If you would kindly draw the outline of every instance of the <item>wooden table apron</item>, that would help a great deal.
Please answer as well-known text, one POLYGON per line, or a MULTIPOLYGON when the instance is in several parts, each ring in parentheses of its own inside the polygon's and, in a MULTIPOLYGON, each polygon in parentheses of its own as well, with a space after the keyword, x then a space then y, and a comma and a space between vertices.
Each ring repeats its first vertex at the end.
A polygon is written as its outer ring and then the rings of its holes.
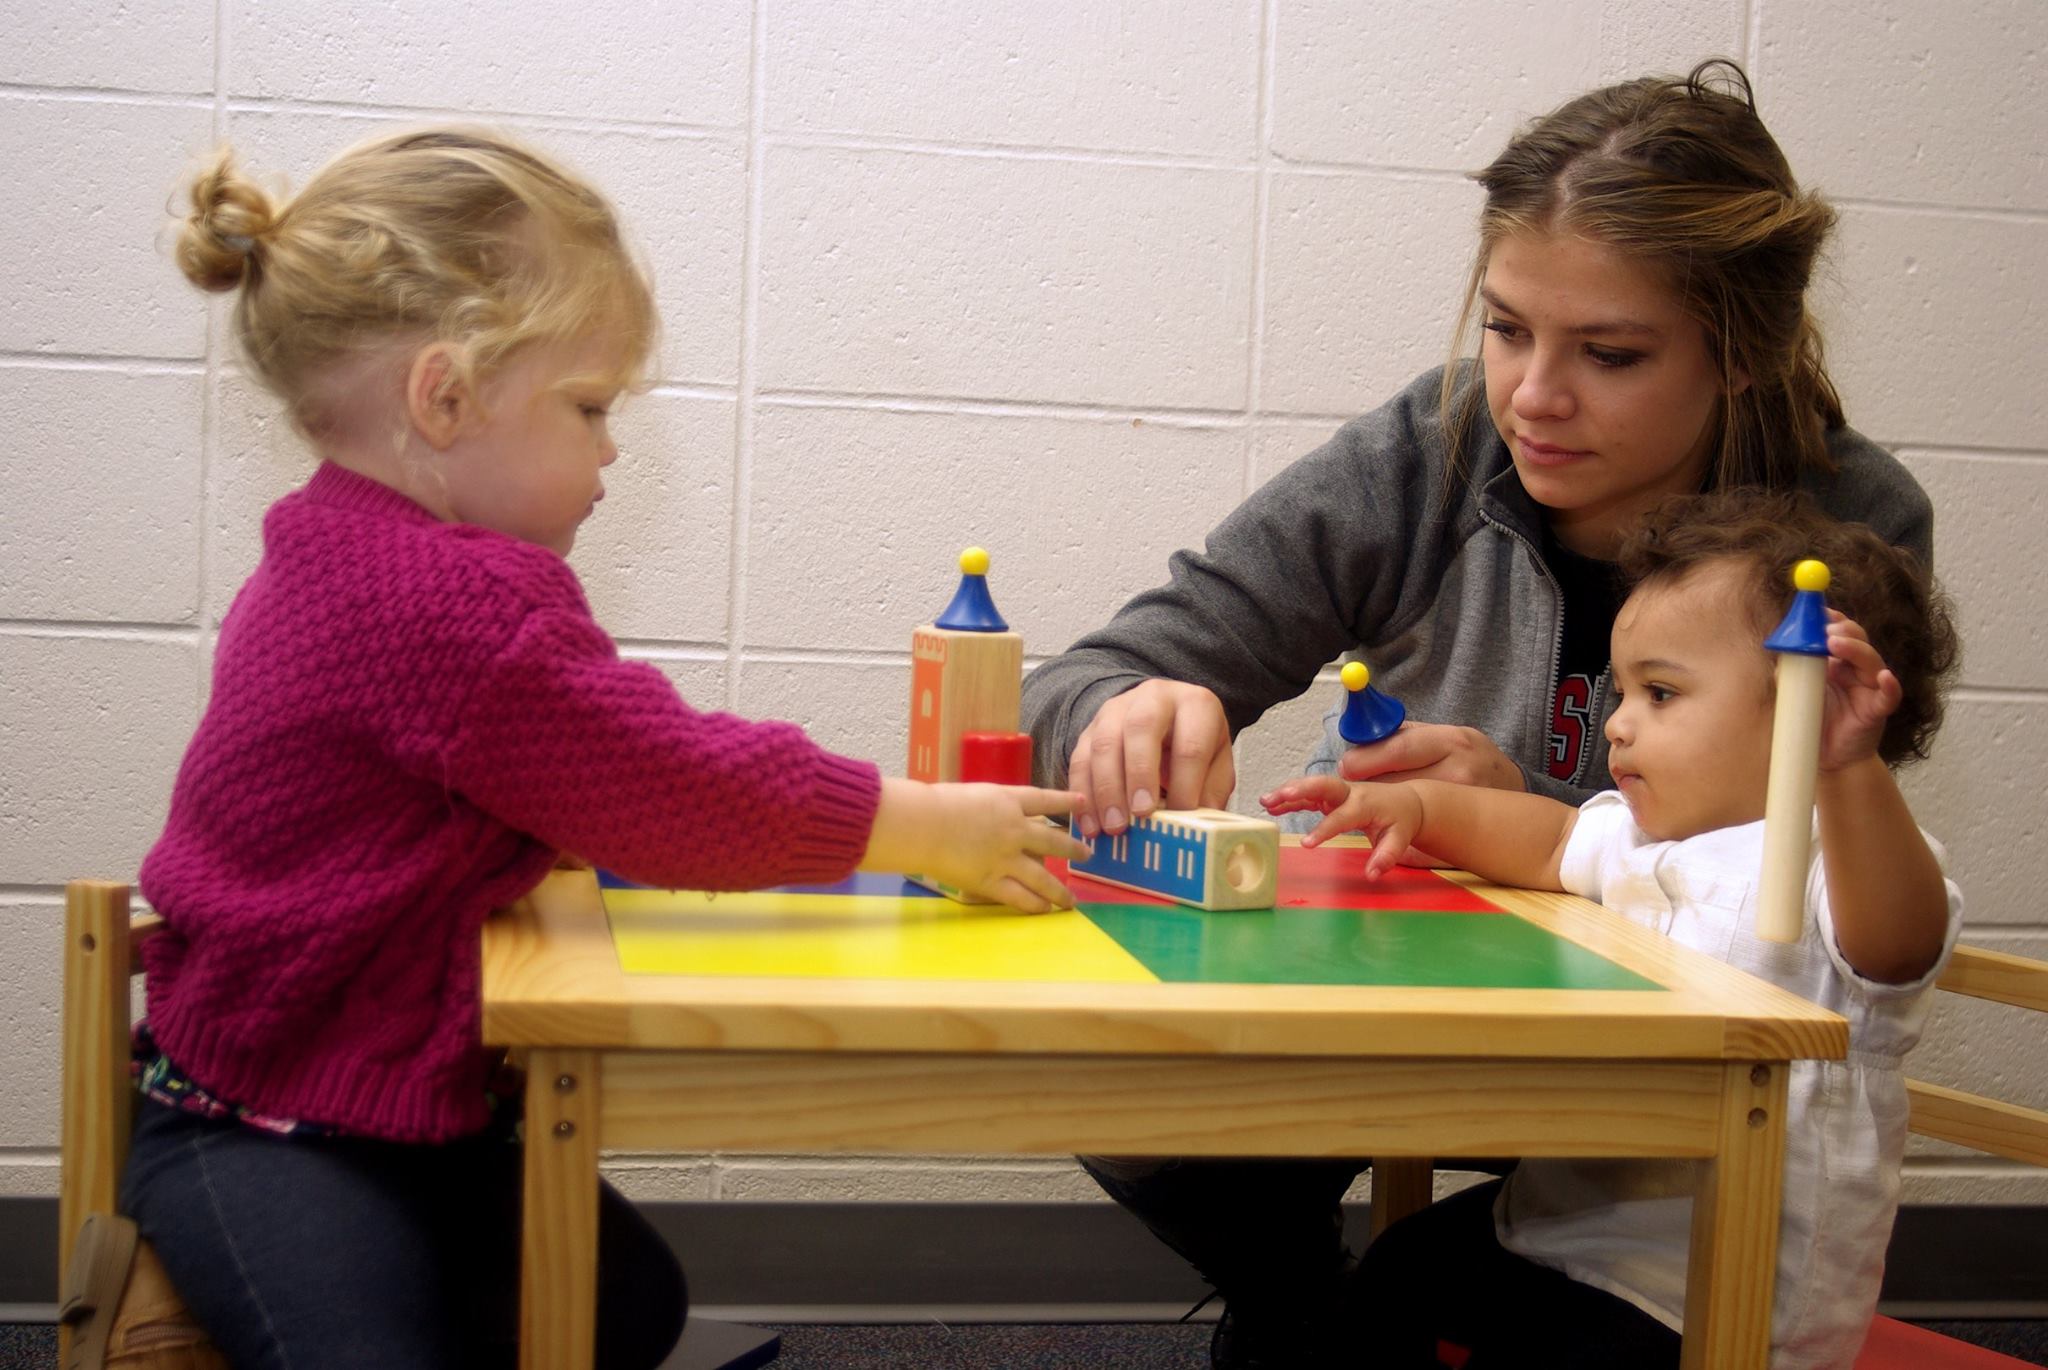
POLYGON ((1789 1060, 1844 1056, 1845 1020, 1579 899, 1458 880, 1505 909, 1663 986, 1663 992, 1347 986, 839 980, 824 978, 629 976, 621 971, 596 883, 588 872, 559 872, 484 929, 483 1039, 526 1052, 529 1066, 522 1290, 521 1366, 584 1370, 593 1356, 599 1150, 1371 1156, 1390 1159, 1374 1186, 1415 1193, 1415 1171, 1391 1160, 1447 1155, 1692 1157, 1706 1161, 1693 1226, 1683 1359, 1686 1370, 1767 1365, 1789 1060))

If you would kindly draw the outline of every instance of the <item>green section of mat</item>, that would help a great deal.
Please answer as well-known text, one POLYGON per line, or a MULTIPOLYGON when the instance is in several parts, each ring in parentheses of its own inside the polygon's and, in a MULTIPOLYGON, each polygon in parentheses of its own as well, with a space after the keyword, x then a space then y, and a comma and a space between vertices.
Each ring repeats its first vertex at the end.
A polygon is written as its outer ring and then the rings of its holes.
POLYGON ((1186 908, 1083 903, 1088 917, 1164 982, 1416 986, 1600 990, 1661 990, 1657 984, 1516 917, 1501 914, 1297 909, 1211 913, 1186 908))

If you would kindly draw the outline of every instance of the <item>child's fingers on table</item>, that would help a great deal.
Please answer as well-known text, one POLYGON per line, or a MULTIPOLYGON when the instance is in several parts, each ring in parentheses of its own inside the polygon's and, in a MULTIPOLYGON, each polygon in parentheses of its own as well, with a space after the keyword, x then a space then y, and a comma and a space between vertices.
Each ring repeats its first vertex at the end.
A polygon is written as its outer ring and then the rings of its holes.
POLYGON ((1049 909, 1065 909, 1074 907, 1074 897, 1064 881, 1037 861, 1027 859, 1019 862, 1011 878, 1043 903, 1040 912, 1049 909))
POLYGON ((1320 823, 1302 839, 1304 847, 1318 845, 1332 838, 1356 831, 1369 831, 1371 826, 1371 816, 1348 806, 1340 806, 1329 811, 1320 823))
POLYGON ((1074 811, 1085 803, 1085 796, 1077 790, 1060 790, 1025 786, 1007 787, 1025 814, 1032 816, 1064 815, 1074 811))
POLYGON ((1051 857, 1072 860, 1086 860, 1092 853, 1091 847, 1066 829, 1047 823, 1034 823, 1029 826, 1022 839, 1023 850, 1037 857, 1051 857))
POLYGON ((1293 812, 1308 808, 1327 810, 1345 801, 1351 795, 1348 783, 1334 775, 1302 776, 1285 782, 1261 798, 1260 803, 1271 812, 1293 812))
POLYGON ((1005 867, 987 886, 985 894, 1023 912, 1038 913, 1072 907, 1072 895, 1057 877, 1034 861, 1021 860, 1005 867))
MULTIPOLYGON (((1379 879, 1401 862, 1403 856, 1408 850, 1407 842, 1392 835, 1383 835, 1375 838, 1375 845, 1367 860, 1366 873, 1368 879, 1375 880, 1379 879)), ((1422 859, 1433 863, 1433 859, 1425 857, 1422 859)))

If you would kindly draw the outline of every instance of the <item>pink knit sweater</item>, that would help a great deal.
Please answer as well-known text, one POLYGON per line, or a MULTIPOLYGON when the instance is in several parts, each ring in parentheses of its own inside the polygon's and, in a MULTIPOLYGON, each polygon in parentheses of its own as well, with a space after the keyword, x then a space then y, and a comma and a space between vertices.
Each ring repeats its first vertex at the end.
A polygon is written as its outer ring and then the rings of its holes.
POLYGON ((263 559, 222 623, 210 702, 178 774, 165 831, 144 862, 139 885, 168 931, 144 944, 149 1022, 164 1053, 200 1086, 251 1109, 398 1141, 441 1141, 483 1126, 486 1058, 479 1041, 480 926, 487 913, 532 889, 564 849, 646 884, 727 889, 838 879, 863 852, 880 792, 874 766, 821 751, 795 727, 691 710, 656 668, 620 661, 567 564, 551 552, 478 527, 443 523, 387 487, 328 464, 265 517, 263 559))

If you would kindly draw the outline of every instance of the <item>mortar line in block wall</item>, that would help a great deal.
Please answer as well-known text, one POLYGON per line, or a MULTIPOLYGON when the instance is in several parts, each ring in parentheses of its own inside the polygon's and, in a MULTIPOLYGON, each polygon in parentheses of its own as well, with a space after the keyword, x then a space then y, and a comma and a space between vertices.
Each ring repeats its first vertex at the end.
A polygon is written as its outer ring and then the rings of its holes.
POLYGON ((31 639, 125 641, 160 644, 177 644, 191 642, 201 633, 200 625, 196 623, 186 625, 108 621, 27 619, 0 619, 0 637, 31 639))
MULTIPOLYGON (((200 409, 199 456, 200 507, 202 511, 195 553, 194 603, 198 611, 200 660, 193 687, 195 713, 203 713, 210 688, 210 661, 219 618, 224 615, 210 603, 213 516, 215 448, 221 429, 219 417, 223 370, 221 357, 229 330, 223 325, 226 309, 209 298, 205 321, 204 372, 200 409)), ((228 138, 226 91, 228 82, 230 31, 227 0, 215 0, 211 134, 216 148, 228 138)))
POLYGON ((0 101, 11 100, 24 102, 41 101, 94 104, 131 105, 196 109, 209 108, 214 104, 214 95, 206 92, 167 92, 101 87, 44 86, 25 83, 0 82, 0 101))
POLYGON ((205 375, 207 365, 204 356, 179 358, 136 355, 67 353, 24 351, 0 351, 0 369, 37 369, 67 371, 110 371, 140 375, 205 375))
MULTIPOLYGON (((754 397, 756 407, 857 410, 952 416, 1052 418, 1125 424, 1134 420, 1184 428, 1228 429, 1242 427, 1247 419, 1243 409, 1132 407, 1074 401, 1040 400, 1008 400, 985 396, 790 389, 756 390, 754 397)), ((1319 421, 1326 416, 1308 416, 1319 421)))
POLYGON ((763 141, 770 147, 803 150, 866 152, 982 160, 1077 163, 1093 166, 1244 173, 1255 170, 1259 160, 1222 156, 1039 143, 1020 144, 924 138, 908 138, 851 132, 786 130, 765 134, 763 141))
POLYGON ((2048 224, 2048 208, 1994 206, 1947 202, 1836 196, 1831 194, 1828 201, 1839 210, 1891 214, 1913 217, 1930 217, 2006 223, 2048 224))
POLYGON ((1948 693, 1949 704, 1960 702, 2002 704, 2033 705, 2048 702, 2048 687, 2002 686, 1959 684, 1948 693))
POLYGON ((768 0, 756 0, 750 19, 748 59, 748 111, 744 134, 746 175, 745 223, 741 261, 741 313, 736 373, 734 443, 732 458, 726 617, 725 706, 737 712, 745 631, 746 557, 750 528, 751 464, 755 427, 761 254, 763 237, 765 173, 762 134, 766 99, 764 30, 768 0))
POLYGON ((1250 297, 1248 304, 1246 380, 1245 384, 1241 490, 1246 496, 1255 488, 1257 471, 1255 429, 1260 413, 1264 357, 1264 328, 1271 180, 1270 135, 1277 0, 1267 0, 1261 9, 1254 123, 1255 174, 1250 297))
POLYGON ((500 124, 542 133, 611 134, 682 141, 730 142, 744 133, 741 126, 624 119, 609 119, 527 110, 337 101, 244 95, 225 98, 225 109, 236 114, 311 115, 337 119, 368 118, 444 123, 449 122, 500 124))

